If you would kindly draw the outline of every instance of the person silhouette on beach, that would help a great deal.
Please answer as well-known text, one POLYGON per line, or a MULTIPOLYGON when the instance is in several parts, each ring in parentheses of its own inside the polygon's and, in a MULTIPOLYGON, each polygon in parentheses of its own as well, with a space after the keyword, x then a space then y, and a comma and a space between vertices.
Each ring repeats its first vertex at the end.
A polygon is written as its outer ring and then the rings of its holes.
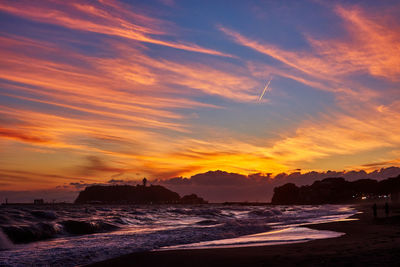
POLYGON ((377 218, 377 206, 375 202, 372 208, 373 208, 374 219, 375 218, 377 218))
POLYGON ((387 201, 385 204, 385 212, 387 218, 389 214, 389 206, 387 201))

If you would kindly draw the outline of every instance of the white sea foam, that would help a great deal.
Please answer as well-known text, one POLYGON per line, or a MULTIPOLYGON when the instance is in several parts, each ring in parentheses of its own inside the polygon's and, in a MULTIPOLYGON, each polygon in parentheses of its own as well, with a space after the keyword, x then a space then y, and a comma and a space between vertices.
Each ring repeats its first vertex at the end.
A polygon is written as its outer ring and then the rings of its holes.
POLYGON ((268 245, 274 245, 305 242, 317 239, 335 238, 344 235, 344 233, 342 233, 324 230, 315 230, 304 227, 289 227, 284 229, 274 230, 256 234, 237 237, 233 238, 209 241, 171 246, 166 246, 157 250, 169 250, 192 249, 226 248, 237 247, 263 246, 268 245))
POLYGON ((13 247, 12 243, 8 238, 3 232, 0 228, 0 251, 3 250, 8 250, 12 248, 13 247))

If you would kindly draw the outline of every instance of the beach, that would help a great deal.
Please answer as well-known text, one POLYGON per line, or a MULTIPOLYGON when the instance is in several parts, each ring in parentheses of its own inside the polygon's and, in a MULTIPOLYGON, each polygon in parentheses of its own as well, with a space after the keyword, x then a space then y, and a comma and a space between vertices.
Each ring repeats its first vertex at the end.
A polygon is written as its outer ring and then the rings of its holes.
POLYGON ((344 233, 341 237, 308 241, 310 242, 281 245, 210 249, 175 250, 142 252, 134 253, 92 264, 88 266, 212 266, 400 266, 400 217, 399 208, 391 207, 391 213, 386 217, 380 203, 378 213, 378 218, 373 218, 372 203, 354 206, 360 212, 351 217, 353 220, 311 225, 306 226, 317 230, 327 230, 344 233))

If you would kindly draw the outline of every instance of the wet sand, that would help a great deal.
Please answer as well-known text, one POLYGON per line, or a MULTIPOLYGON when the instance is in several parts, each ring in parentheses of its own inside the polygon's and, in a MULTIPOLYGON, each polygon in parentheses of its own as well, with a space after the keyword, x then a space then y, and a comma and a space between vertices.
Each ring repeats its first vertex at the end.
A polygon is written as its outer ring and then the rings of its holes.
POLYGON ((371 205, 357 205, 356 210, 364 212, 352 216, 359 220, 310 225, 306 226, 318 230, 328 230, 345 233, 342 237, 318 240, 293 244, 254 247, 187 250, 161 251, 134 253, 96 263, 89 266, 191 266, 275 266, 400 266, 400 208, 392 208, 390 216, 386 217, 382 208, 378 212, 378 219, 373 219, 371 205))

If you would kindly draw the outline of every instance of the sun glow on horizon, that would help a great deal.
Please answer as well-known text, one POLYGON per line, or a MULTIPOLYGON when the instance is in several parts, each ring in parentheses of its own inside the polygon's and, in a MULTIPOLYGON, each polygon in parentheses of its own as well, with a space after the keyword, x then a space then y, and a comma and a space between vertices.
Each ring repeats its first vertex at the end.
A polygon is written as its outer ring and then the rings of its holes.
POLYGON ((281 4, 260 2, 251 3, 239 2, 227 7, 207 1, 196 6, 196 12, 211 11, 195 17, 192 4, 184 1, 166 5, 158 1, 128 3, 123 1, 45 1, 35 2, 22 0, 0 2, 0 98, 1 190, 36 190, 68 187, 72 182, 101 183, 111 179, 140 180, 145 176, 153 180, 186 177, 211 170, 218 170, 245 175, 260 173, 274 177, 282 173, 320 171, 365 170, 369 172, 391 166, 400 166, 400 100, 398 92, 400 83, 400 21, 396 14, 400 5, 358 2, 350 4, 324 4, 302 1, 302 6, 286 7, 283 14, 281 4), (273 76, 273 91, 269 87, 273 76))

